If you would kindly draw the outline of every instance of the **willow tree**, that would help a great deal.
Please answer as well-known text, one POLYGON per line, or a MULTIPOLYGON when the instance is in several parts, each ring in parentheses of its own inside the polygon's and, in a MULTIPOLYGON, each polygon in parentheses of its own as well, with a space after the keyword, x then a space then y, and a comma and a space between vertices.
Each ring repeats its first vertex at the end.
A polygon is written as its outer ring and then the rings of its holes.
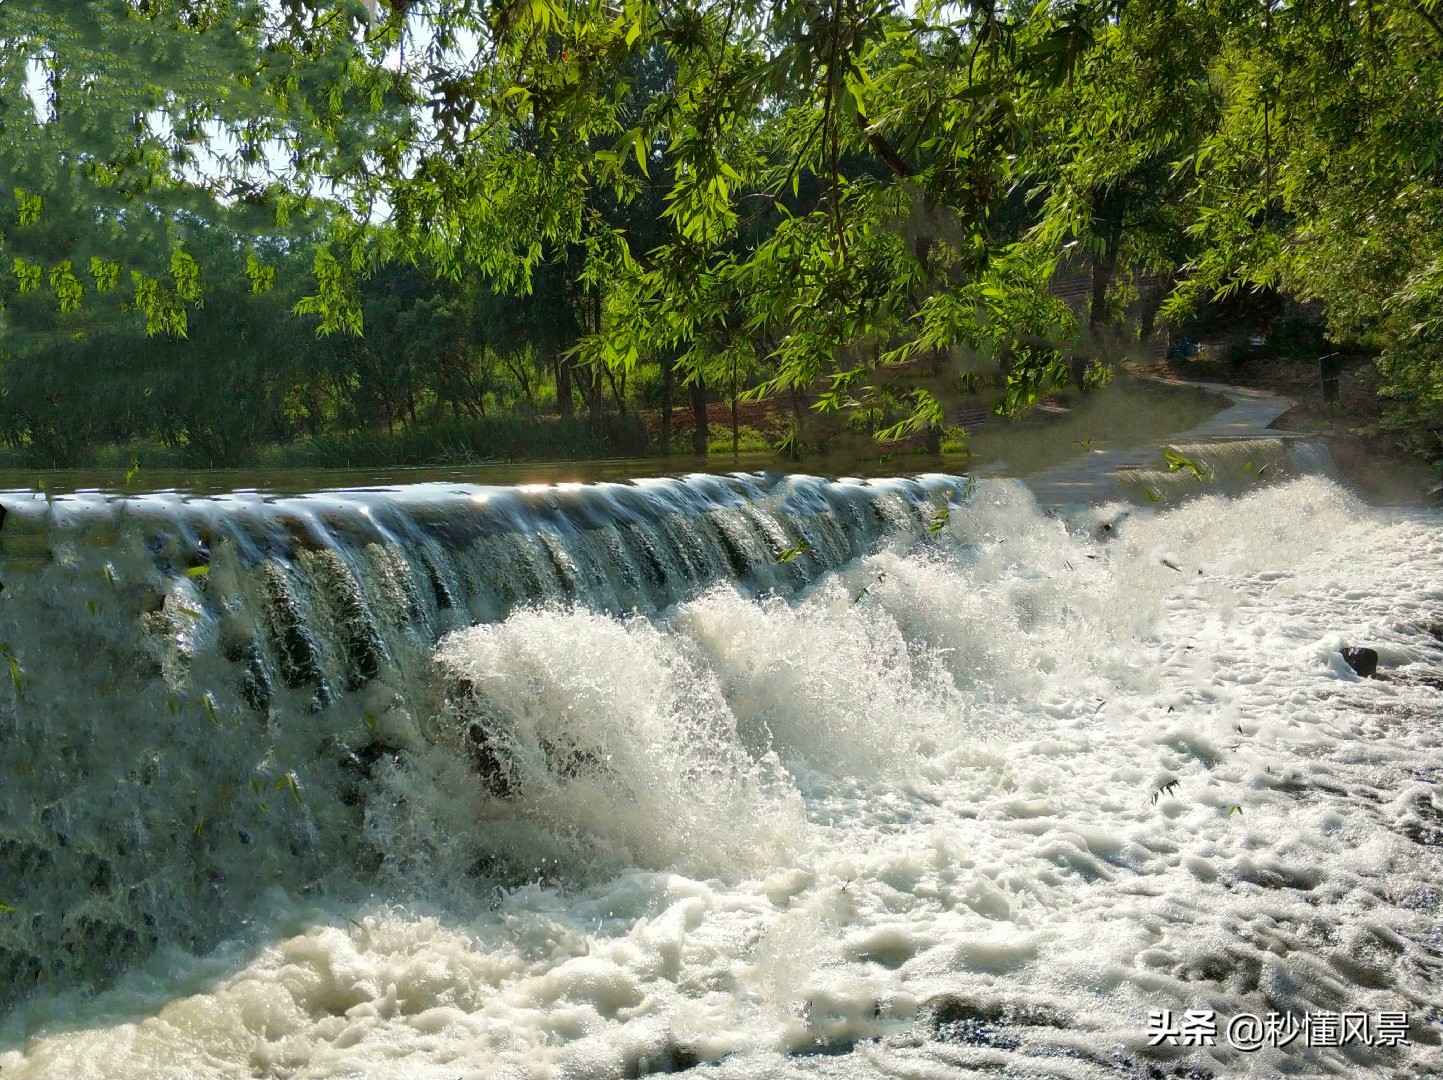
MULTIPOLYGON (((291 240, 324 227, 332 242, 315 247, 311 292, 298 307, 317 316, 321 331, 360 330, 355 279, 375 264, 376 186, 363 182, 373 168, 400 173, 414 126, 412 89, 381 64, 384 39, 368 39, 366 7, 220 0, 101 0, 84 4, 42 0, 0 8, 0 242, 18 291, 49 287, 62 310, 98 301, 142 311, 152 333, 185 334, 189 313, 203 300, 204 269, 186 243, 196 224, 221 221, 238 235, 291 240)), ((250 274, 258 292, 273 284, 276 266, 256 251, 250 274)))
POLYGON ((1414 446, 1436 457, 1443 449, 1443 236, 1443 10, 1435 0, 1410 0, 1342 5, 1311 0, 1289 5, 1271 2, 1219 9, 1228 15, 1208 69, 1220 98, 1219 119, 1177 165, 1191 183, 1187 221, 1196 252, 1183 269, 1183 284, 1170 303, 1176 312, 1201 299, 1247 288, 1274 287, 1298 298, 1322 301, 1334 340, 1358 343, 1377 351, 1383 396, 1393 402, 1388 418, 1414 446))
MULTIPOLYGON (((62 306, 117 287, 162 330, 180 330, 204 269, 185 248, 186 215, 253 212, 256 235, 322 210, 330 228, 299 306, 323 331, 361 332, 356 282, 384 259, 412 259, 525 296, 542 266, 566 265, 584 304, 575 361, 615 374, 658 360, 693 382, 744 369, 763 373, 755 392, 805 391, 814 405, 869 416, 882 436, 940 425, 958 372, 981 366, 1007 372, 1010 405, 1020 408, 1057 379, 1085 331, 1046 288, 1059 263, 1085 252, 1097 286, 1096 324, 1111 281, 1135 265, 1174 272, 1179 285, 1167 311, 1244 287, 1274 286, 1326 301, 1337 334, 1372 338, 1394 390, 1438 408, 1439 101, 1443 31, 1436 0, 1376 0, 1368 5, 1260 0, 1155 0, 1054 4, 869 0, 393 0, 389 3, 112 0, 83 5, 54 1, 0 6, 0 181, 9 189, 3 248, 19 287, 51 289, 62 306)), ((272 268, 257 257, 253 280, 265 288, 272 268)))

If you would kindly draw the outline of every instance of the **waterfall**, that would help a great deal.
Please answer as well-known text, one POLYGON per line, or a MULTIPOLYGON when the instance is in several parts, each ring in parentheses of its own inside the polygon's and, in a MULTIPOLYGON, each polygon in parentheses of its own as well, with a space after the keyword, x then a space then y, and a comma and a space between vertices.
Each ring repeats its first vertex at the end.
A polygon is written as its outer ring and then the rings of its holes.
MULTIPOLYGON (((587 485, 492 487, 423 485, 280 498, 246 491, 223 496, 8 495, 0 499, 0 657, 10 669, 0 682, 0 900, 15 911, 0 920, 0 1007, 36 988, 95 987, 166 943, 203 951, 237 930, 247 912, 274 885, 302 895, 403 857, 367 822, 378 776, 415 749, 442 746, 474 770, 476 791, 498 800, 514 793, 499 735, 473 707, 475 678, 443 666, 434 647, 447 632, 500 621, 522 610, 564 606, 604 615, 655 614, 721 580, 748 594, 791 594, 883 544, 924 542, 941 508, 961 499, 962 480, 938 475, 875 482, 748 474, 587 485)), ((578 750, 548 742, 543 748, 555 770, 575 768, 578 750)))
MULTIPOLYGON (((1233 1016, 1408 1013, 1409 1044, 1302 1048, 1328 1073, 1414 1078, 1438 1053, 1423 1004, 1437 998, 1438 881, 1443 878, 1437 737, 1443 521, 1435 510, 1370 507, 1329 478, 1268 471, 1233 495, 1188 478, 1177 504, 1040 505, 1034 488, 1012 479, 850 482, 741 476, 566 489, 436 489, 332 493, 300 499, 7 498, 0 623, 0 1075, 21 1080, 198 1077, 652 1076, 697 1067, 722 1079, 902 1072, 940 1076, 995 1062, 1011 1073, 1277 1075, 1286 1052, 1151 1046, 1145 1034, 1157 1010, 1214 1009, 1221 1034, 1233 1016), (1376 651, 1377 677, 1361 678, 1343 658, 1347 645, 1376 651)), ((1257 472, 1258 448, 1231 447, 1237 470, 1257 472)))
POLYGON ((1326 444, 1317 439, 1285 435, 1175 442, 1167 444, 1155 455, 1156 463, 1118 469, 1117 488, 1135 501, 1172 502, 1208 491, 1240 492, 1261 482, 1268 483, 1290 476, 1332 474, 1335 470, 1326 444))

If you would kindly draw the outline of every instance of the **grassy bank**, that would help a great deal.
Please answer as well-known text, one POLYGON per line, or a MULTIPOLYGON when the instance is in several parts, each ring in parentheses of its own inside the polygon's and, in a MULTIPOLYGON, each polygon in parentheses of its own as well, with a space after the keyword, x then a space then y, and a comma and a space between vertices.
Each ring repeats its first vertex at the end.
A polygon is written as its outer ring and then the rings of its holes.
POLYGON ((394 432, 364 431, 325 434, 290 443, 228 448, 222 456, 201 447, 145 441, 105 445, 73 445, 62 453, 30 446, 0 447, 0 468, 23 469, 82 468, 126 470, 137 464, 143 469, 248 468, 373 468, 423 466, 454 466, 525 461, 550 461, 645 456, 653 447, 645 423, 634 414, 567 419, 505 416, 474 420, 446 420, 408 425, 394 432))

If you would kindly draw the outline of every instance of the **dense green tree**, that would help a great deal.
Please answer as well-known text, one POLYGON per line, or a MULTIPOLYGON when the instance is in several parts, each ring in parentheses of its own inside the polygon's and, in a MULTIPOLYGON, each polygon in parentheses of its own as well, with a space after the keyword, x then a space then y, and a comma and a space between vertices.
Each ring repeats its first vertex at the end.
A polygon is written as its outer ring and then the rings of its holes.
POLYGON ((419 415, 421 382, 438 408, 480 413, 492 382, 503 378, 534 409, 545 370, 558 410, 624 411, 639 371, 654 364, 669 403, 676 384, 740 395, 778 393, 851 414, 879 436, 940 429, 960 374, 1004 372, 1007 408, 1022 408, 1069 373, 1068 360, 1114 341, 1121 302, 1139 270, 1175 283, 1165 315, 1244 289, 1272 289, 1325 303, 1333 335, 1374 347, 1400 422, 1417 431, 1443 410, 1438 347, 1443 18, 1436 1, 1130 0, 1104 3, 896 2, 889 0, 432 0, 428 3, 208 0, 53 1, 0 6, 0 235, 15 293, 43 292, 67 316, 113 291, 155 331, 186 333, 212 273, 188 236, 195 222, 221 222, 238 238, 253 289, 284 288, 323 334, 387 331, 330 347, 372 394, 371 423, 419 415), (398 292, 368 294, 367 280, 399 261, 438 285, 404 322, 398 292), (1090 273, 1093 293, 1081 319, 1047 290, 1059 268, 1090 273))

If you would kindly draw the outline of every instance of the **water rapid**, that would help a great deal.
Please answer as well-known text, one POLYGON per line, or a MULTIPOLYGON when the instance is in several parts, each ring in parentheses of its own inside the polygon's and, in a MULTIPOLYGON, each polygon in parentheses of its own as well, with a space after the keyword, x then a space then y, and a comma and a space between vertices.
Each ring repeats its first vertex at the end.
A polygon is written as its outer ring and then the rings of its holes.
MULTIPOLYGON (((0 921, 0 1006, 38 986, 94 988, 164 944, 206 950, 234 931, 265 889, 318 890, 330 876, 418 857, 368 809, 399 757, 439 748, 469 774, 458 786, 523 805, 541 789, 505 790, 536 748, 487 711, 486 677, 434 650, 443 635, 475 624, 521 626, 567 606, 595 614, 595 641, 559 640, 558 677, 568 687, 595 677, 614 617, 655 614, 721 580, 750 593, 785 595, 891 538, 914 543, 961 488, 953 477, 854 483, 742 474, 617 484, 479 488, 431 485, 279 498, 250 493, 204 498, 170 495, 7 498, 1 535, 0 654, 11 670, 0 686, 0 901, 22 913, 0 921)), ((560 775, 586 732, 580 718, 543 736, 560 775)), ((524 707, 507 689, 489 696, 496 710, 524 707)), ((695 722, 656 723, 679 739, 695 722)), ((574 793, 570 810, 584 821, 589 806, 574 793)))
POLYGON ((1443 1016, 1443 738, 1437 726, 1443 646, 1443 527, 1435 514, 1372 509, 1320 475, 1180 503, 1047 511, 1016 481, 944 478, 846 483, 747 476, 574 488, 361 492, 295 499, 36 500, 7 507, 0 630, 12 676, 1 690, 0 913, 0 1066, 5 1077, 629 1078, 692 1069, 706 1076, 1428 1076, 1443 1016), (1158 1008, 1301 1015, 1317 1010, 1407 1011, 1409 1044, 1320 1048, 1149 1047, 1146 1015, 1158 1008), (1359 679, 1340 655, 1348 643, 1376 648, 1383 678, 1359 679))

